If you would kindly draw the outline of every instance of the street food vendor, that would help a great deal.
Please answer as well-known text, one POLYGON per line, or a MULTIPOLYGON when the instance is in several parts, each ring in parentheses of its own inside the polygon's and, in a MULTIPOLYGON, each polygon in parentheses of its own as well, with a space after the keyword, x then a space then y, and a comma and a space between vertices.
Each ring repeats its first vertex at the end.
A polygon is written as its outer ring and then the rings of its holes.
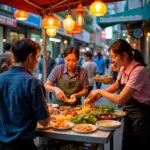
POLYGON ((59 65, 54 68, 48 77, 45 87, 48 92, 53 92, 56 94, 53 94, 52 102, 60 105, 71 104, 81 104, 81 100, 80 98, 85 95, 88 91, 88 87, 89 85, 87 73, 85 69, 77 65, 79 57, 79 50, 74 47, 69 47, 65 49, 64 54, 64 58, 65 64, 59 65))
POLYGON ((146 150, 150 149, 150 80, 143 57, 140 51, 132 48, 129 43, 124 40, 120 39, 115 42, 112 45, 109 50, 110 50, 110 54, 113 60, 113 61, 120 69, 116 82, 109 87, 105 90, 99 90, 101 89, 91 91, 89 95, 87 100, 85 100, 85 103, 88 103, 93 102, 99 100, 99 98, 104 97, 108 100, 114 103, 121 105, 126 113, 127 114, 124 119, 123 139, 122 142, 122 150, 146 150), (118 90, 119 89, 121 90, 120 94, 112 93, 118 90))
POLYGON ((49 124, 50 119, 49 114, 46 103, 46 92, 43 84, 30 73, 36 68, 38 63, 38 59, 40 52, 40 48, 39 44, 29 39, 23 39, 14 44, 12 48, 16 62, 16 66, 11 66, 9 70, 5 72, 0 74, 0 150, 35 150, 37 149, 35 145, 33 139, 37 136, 35 131, 38 121, 40 125, 45 126, 49 124))

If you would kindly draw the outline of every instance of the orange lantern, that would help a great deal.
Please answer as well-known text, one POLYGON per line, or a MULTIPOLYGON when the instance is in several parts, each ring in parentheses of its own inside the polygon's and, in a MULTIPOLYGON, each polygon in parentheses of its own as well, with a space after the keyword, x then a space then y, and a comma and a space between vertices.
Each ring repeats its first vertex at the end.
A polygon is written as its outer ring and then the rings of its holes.
POLYGON ((75 21, 74 21, 70 12, 69 11, 66 15, 66 17, 64 21, 63 22, 63 26, 66 31, 72 31, 75 25, 75 21))
POLYGON ((14 13, 14 18, 18 20, 27 20, 29 16, 29 13, 27 11, 21 10, 16 10, 14 13))
POLYGON ((99 0, 95 0, 90 6, 90 13, 94 16, 104 16, 107 12, 107 8, 106 4, 99 0))
POLYGON ((85 9, 82 5, 83 4, 79 4, 75 10, 74 11, 75 15, 77 15, 76 24, 78 26, 83 26, 84 22, 84 20, 83 16, 87 15, 87 11, 85 9))
POLYGON ((82 32, 82 27, 81 26, 77 26, 76 23, 72 31, 69 31, 66 33, 71 34, 81 34, 82 32))
POLYGON ((46 32, 48 36, 53 37, 56 35, 56 29, 54 28, 50 28, 46 29, 46 32))
POLYGON ((59 28, 60 26, 60 20, 52 14, 50 14, 50 15, 43 18, 42 22, 42 26, 45 28, 59 28))

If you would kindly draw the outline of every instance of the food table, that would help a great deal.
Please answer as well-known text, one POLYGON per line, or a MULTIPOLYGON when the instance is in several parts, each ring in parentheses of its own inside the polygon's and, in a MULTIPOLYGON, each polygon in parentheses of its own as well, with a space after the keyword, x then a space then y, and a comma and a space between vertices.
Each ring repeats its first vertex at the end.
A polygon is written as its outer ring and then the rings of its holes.
POLYGON ((58 130, 54 130, 50 128, 51 129, 43 130, 38 130, 38 129, 36 130, 37 134, 37 136, 49 139, 57 139, 62 140, 77 141, 81 142, 94 143, 99 145, 99 150, 104 150, 104 144, 108 143, 109 140, 110 142, 110 150, 113 150, 113 135, 114 131, 102 131, 98 129, 97 128, 96 132, 85 134, 77 133, 71 130, 72 129, 63 131, 58 130))
MULTIPOLYGON (((69 141, 83 142, 87 143, 94 144, 98 145, 99 149, 100 150, 104 150, 104 144, 108 144, 106 143, 110 142, 110 150, 113 150, 113 135, 114 131, 118 128, 114 128, 113 130, 104 131, 99 128, 98 128, 93 132, 86 133, 78 132, 73 131, 73 129, 75 125, 73 127, 66 130, 67 129, 63 129, 53 128, 53 126, 51 125, 46 129, 38 129, 36 130, 37 136, 41 137, 47 140, 49 139, 53 139, 69 141)), ((70 109, 72 113, 75 109, 76 110, 81 113, 80 109, 82 109, 82 113, 84 107, 82 106, 77 106, 76 108, 69 108, 66 106, 59 107, 61 108, 55 110, 55 114, 56 112, 57 114, 59 109, 59 113, 61 112, 60 110, 64 110, 65 108, 65 112, 66 114, 66 109, 68 114, 68 110, 70 114, 70 109)), ((82 116, 82 120, 85 116, 82 114, 78 115, 76 115, 72 121, 78 121, 77 118, 82 116)), ((113 108, 106 106, 101 106, 100 110, 103 110, 104 112, 104 108, 108 111, 109 109, 109 111, 113 108)), ((86 117, 90 118, 91 119, 87 114, 86 117)), ((108 120, 102 120, 105 121, 110 121, 108 120)), ((121 122, 119 127, 118 125, 119 128, 121 126, 121 122)), ((91 111, 93 109, 90 109, 90 113, 91 111)), ((116 122, 118 121, 114 121, 112 122, 116 122)), ((98 120, 97 123, 99 122, 98 120)), ((114 114, 113 116, 115 116, 114 114)), ((102 117, 101 115, 100 117, 102 117)), ((100 122, 102 122, 101 120, 100 122)), ((59 126, 59 123, 58 124, 59 126)))

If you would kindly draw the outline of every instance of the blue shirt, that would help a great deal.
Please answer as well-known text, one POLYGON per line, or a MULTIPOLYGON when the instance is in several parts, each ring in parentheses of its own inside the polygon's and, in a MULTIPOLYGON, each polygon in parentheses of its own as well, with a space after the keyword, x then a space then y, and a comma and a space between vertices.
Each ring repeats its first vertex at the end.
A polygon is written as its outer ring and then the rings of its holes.
POLYGON ((7 143, 17 139, 30 140, 34 138, 35 138, 35 131, 36 125, 38 120, 43 120, 47 118, 49 116, 45 100, 46 98, 46 93, 43 85, 41 81, 37 79, 33 76, 27 70, 22 67, 16 66, 12 66, 9 71, 0 74, 0 142, 4 142, 7 143))
POLYGON ((105 61, 103 57, 99 58, 94 58, 94 61, 97 65, 98 73, 100 74, 104 74, 105 61))
MULTIPOLYGON (((63 75, 63 79, 65 80, 72 81, 70 82, 78 80, 78 71, 79 67, 80 67, 80 80, 83 88, 87 88, 89 87, 88 76, 86 71, 83 67, 78 66, 77 66, 75 71, 72 77, 69 76, 66 66, 65 65, 63 75)), ((48 81, 50 81, 57 86, 58 81, 60 80, 60 76, 62 65, 59 65, 55 67, 52 71, 48 77, 48 81)))

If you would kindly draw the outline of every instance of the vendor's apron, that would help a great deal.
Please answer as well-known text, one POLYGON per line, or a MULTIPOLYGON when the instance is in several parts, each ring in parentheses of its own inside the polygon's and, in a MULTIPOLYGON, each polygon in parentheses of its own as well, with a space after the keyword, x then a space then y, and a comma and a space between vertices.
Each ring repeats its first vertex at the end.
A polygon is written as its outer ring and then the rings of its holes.
MULTIPOLYGON (((59 88, 65 93, 66 97, 70 98, 71 95, 75 93, 80 92, 82 89, 82 85, 80 81, 80 69, 78 66, 78 79, 76 81, 72 81, 70 82, 69 80, 65 80, 63 79, 64 65, 62 65, 60 76, 60 80, 58 81, 57 86, 59 88)), ((54 92, 52 95, 52 103, 53 103, 61 105, 68 105, 68 103, 63 102, 65 101, 58 100, 57 101, 56 96, 54 92)), ((77 98, 77 100, 75 104, 75 105, 80 104, 81 104, 81 98, 77 98)))
MULTIPOLYGON (((127 113, 127 114, 124 119, 123 137, 122 144, 122 150, 150 150, 150 106, 146 104, 142 104, 132 97, 131 97, 127 103, 122 106, 124 111, 127 113)), ((121 91, 123 89, 125 85, 123 84, 119 81, 121 91)), ((133 70, 137 67, 140 65, 136 65, 133 69, 133 70)), ((129 78, 129 77, 132 71, 129 73, 128 80, 129 78)))

